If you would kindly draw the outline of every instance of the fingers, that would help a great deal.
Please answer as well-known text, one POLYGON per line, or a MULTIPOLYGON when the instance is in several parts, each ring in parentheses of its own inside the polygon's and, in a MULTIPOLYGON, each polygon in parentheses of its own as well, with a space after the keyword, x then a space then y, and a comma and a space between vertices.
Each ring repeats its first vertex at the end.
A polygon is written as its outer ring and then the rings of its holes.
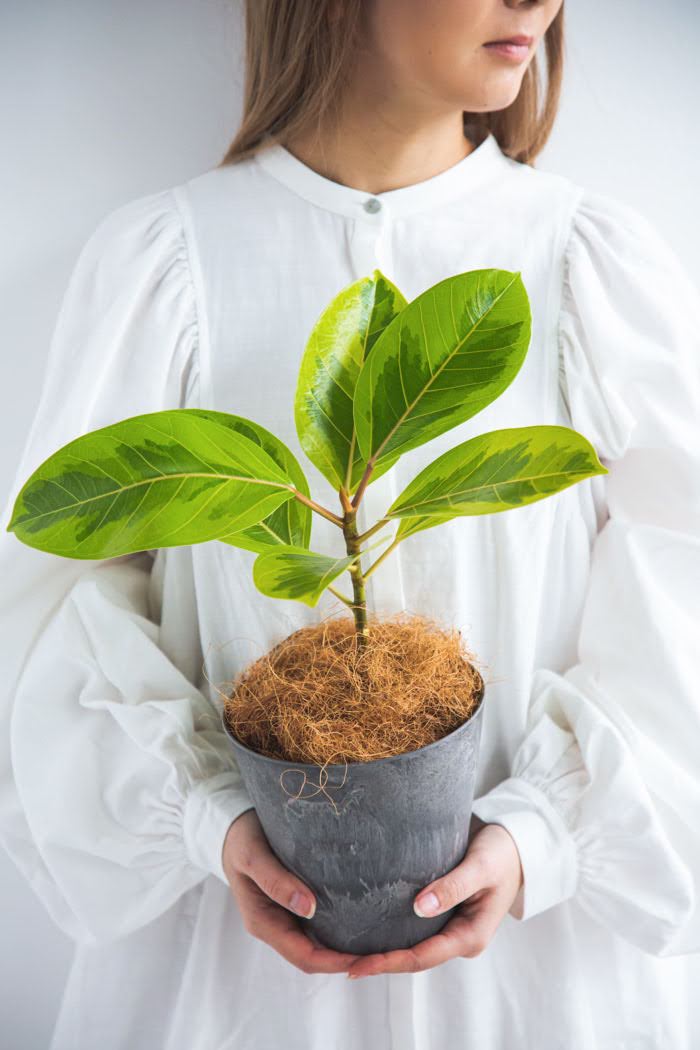
POLYGON ((410 948, 360 957, 349 969, 349 977, 359 977, 391 972, 417 972, 431 968, 456 957, 474 958, 484 951, 497 929, 502 916, 496 893, 491 892, 472 905, 465 905, 452 917, 441 931, 410 948))
POLYGON ((414 908, 419 915, 438 915, 455 906, 458 910, 438 933, 408 949, 365 956, 350 967, 349 976, 362 976, 386 972, 414 972, 438 965, 455 956, 471 958, 481 953, 489 943, 512 903, 522 877, 520 859, 514 841, 506 830, 496 825, 486 825, 473 838, 463 859, 455 868, 423 889, 414 900, 414 908))
POLYGON ((263 834, 255 836, 251 843, 251 847, 245 852, 239 864, 239 871, 250 879, 270 898, 276 903, 302 917, 311 918, 315 912, 316 902, 313 892, 281 863, 270 848, 263 834))
POLYGON ((455 868, 423 889, 414 900, 414 910, 420 917, 433 917, 461 903, 474 894, 490 885, 491 874, 485 851, 471 850, 455 868))
POLYGON ((347 971, 350 965, 362 957, 355 954, 337 952, 331 949, 315 945, 299 927, 298 922, 288 911, 271 901, 260 888, 246 877, 238 876, 238 889, 240 909, 244 924, 249 933, 268 944, 288 961, 306 973, 335 973, 347 971))
POLYGON ((292 964, 307 973, 332 973, 346 971, 351 963, 361 957, 352 953, 341 953, 314 943, 301 928, 291 911, 309 918, 315 913, 316 901, 313 892, 281 863, 272 850, 256 815, 251 811, 250 815, 243 813, 230 827, 224 850, 229 861, 227 875, 246 930, 253 936, 265 942, 292 964))

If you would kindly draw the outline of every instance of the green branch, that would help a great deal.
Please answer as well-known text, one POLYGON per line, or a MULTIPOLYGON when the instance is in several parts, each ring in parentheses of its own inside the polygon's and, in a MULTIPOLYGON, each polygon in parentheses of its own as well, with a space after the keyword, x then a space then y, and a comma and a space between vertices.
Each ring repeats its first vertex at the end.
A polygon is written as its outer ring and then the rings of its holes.
POLYGON ((364 574, 364 580, 368 579, 370 575, 374 572, 386 557, 399 545, 402 537, 396 536, 392 542, 370 567, 364 574))
POLYGON ((294 487, 293 492, 294 497, 320 515, 335 524, 342 529, 344 525, 344 520, 329 510, 323 507, 311 499, 295 488, 294 487))

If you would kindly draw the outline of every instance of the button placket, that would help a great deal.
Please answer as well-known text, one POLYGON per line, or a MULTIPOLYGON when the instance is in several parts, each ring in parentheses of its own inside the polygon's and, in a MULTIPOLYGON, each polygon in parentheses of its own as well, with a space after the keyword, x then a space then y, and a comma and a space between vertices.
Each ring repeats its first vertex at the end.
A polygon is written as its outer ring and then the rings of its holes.
POLYGON ((361 211, 354 223, 349 245, 352 268, 356 279, 370 275, 377 267, 390 278, 392 269, 390 228, 391 218, 389 206, 376 197, 369 196, 361 203, 361 211))
MULTIPOLYGON (((393 281, 390 247, 390 211, 386 204, 377 198, 370 196, 362 204, 363 214, 356 219, 350 243, 350 250, 355 279, 369 277, 376 267, 393 281)), ((375 614, 390 614, 406 608, 398 547, 368 580, 366 590, 368 606, 375 614)), ((358 531, 365 532, 382 517, 397 495, 395 479, 391 470, 366 487, 357 515, 358 531)), ((396 524, 389 524, 369 539, 368 546, 380 540, 380 544, 362 559, 365 568, 376 561, 391 540, 396 528, 396 524)))

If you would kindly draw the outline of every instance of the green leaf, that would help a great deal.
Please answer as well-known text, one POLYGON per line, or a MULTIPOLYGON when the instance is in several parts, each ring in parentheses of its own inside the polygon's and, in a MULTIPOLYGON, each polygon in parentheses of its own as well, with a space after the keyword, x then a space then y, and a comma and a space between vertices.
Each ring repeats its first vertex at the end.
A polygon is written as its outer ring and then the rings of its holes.
MULTIPOLYGON (((290 544, 308 549, 311 534, 312 512, 310 508, 296 499, 291 499, 275 509, 265 520, 246 529, 217 537, 222 542, 255 552, 261 552, 281 544, 290 544)), ((191 409, 193 413, 213 420, 239 433, 259 445, 277 464, 298 490, 306 496, 310 495, 308 483, 301 467, 293 454, 285 444, 271 432, 259 424, 241 416, 205 409, 191 409)))
POLYGON ((248 527, 264 519, 294 494, 291 480, 259 444, 192 409, 175 409, 135 416, 81 436, 61 448, 41 464, 18 493, 8 530, 29 546, 67 557, 82 559, 102 559, 144 550, 204 542, 248 527))
MULTIPOLYGON (((352 462, 348 490, 352 493, 358 485, 366 463, 359 450, 354 434, 353 399, 356 382, 362 366, 384 329, 406 305, 406 300, 395 286, 376 268, 373 275, 352 283, 335 296, 319 317, 307 342, 300 368, 295 399, 295 422, 300 444, 311 461, 336 490, 345 485, 349 467, 352 462)), ((373 473, 372 481, 390 467, 395 459, 373 473)))
POLYGON ((458 516, 489 514, 516 508, 545 498, 591 476, 609 473, 599 460, 596 451, 584 436, 568 427, 553 425, 542 425, 500 429, 477 436, 449 450, 422 470, 393 503, 386 513, 387 518, 402 518, 397 535, 406 536, 458 516))
POLYGON ((409 536, 425 529, 445 523, 453 519, 454 514, 447 514, 442 516, 420 517, 404 517, 400 519, 398 528, 396 532, 396 538, 405 539, 409 536))
POLYGON ((469 419, 497 398, 515 378, 526 356, 531 334, 531 307, 519 272, 484 268, 456 275, 441 281, 416 298, 386 327, 362 368, 355 387, 354 422, 362 456, 380 466, 387 457, 401 455, 469 419))
POLYGON ((297 600, 312 607, 316 605, 323 591, 357 559, 361 557, 361 553, 340 558, 336 558, 289 546, 280 547, 258 555, 253 566, 253 577, 256 587, 264 594, 271 597, 297 600))

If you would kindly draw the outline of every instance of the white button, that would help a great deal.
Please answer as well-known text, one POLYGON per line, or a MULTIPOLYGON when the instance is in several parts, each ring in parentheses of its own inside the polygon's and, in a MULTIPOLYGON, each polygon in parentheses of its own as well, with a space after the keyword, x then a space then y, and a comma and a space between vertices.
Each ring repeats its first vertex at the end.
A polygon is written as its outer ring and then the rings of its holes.
POLYGON ((365 201, 363 206, 365 210, 369 213, 376 213, 380 211, 382 207, 382 202, 374 197, 370 197, 365 201))

